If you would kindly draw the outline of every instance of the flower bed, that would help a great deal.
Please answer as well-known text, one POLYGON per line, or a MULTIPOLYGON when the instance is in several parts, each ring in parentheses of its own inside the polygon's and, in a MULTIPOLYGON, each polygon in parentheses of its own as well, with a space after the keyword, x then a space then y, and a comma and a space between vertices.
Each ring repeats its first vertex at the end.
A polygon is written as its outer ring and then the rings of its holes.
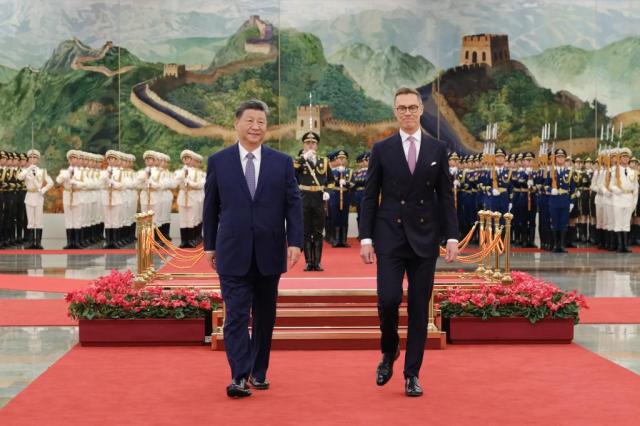
POLYGON ((199 291, 194 289, 176 289, 165 291, 158 287, 148 287, 141 289, 133 289, 133 274, 129 271, 123 273, 113 270, 110 275, 101 277, 86 288, 67 293, 65 300, 70 303, 69 308, 69 317, 76 319, 118 319, 171 318, 177 319, 192 318, 202 318, 213 309, 216 309, 221 299, 216 293, 199 291))
POLYGON ((467 290, 462 287, 451 288, 436 295, 437 306, 440 310, 443 318, 443 327, 447 333, 448 340, 453 343, 487 343, 491 342, 506 343, 569 343, 573 338, 573 325, 579 323, 579 309, 587 307, 583 296, 574 291, 566 292, 549 283, 536 279, 530 275, 522 272, 512 272, 513 284, 509 285, 496 284, 482 285, 479 289, 467 290))
POLYGON ((203 344, 205 335, 205 317, 218 307, 220 299, 216 293, 199 291, 194 289, 173 289, 167 292, 157 287, 138 289, 133 288, 133 274, 129 271, 125 273, 114 271, 109 275, 101 277, 86 288, 68 293, 65 298, 69 303, 69 316, 79 320, 79 328, 80 343, 84 345, 114 345, 203 344))
POLYGON ((575 291, 567 292, 560 289, 554 285, 537 279, 526 273, 520 272, 512 272, 513 283, 509 285, 496 284, 482 285, 479 290, 468 291, 461 287, 452 288, 438 294, 436 300, 443 317, 447 318, 465 316, 480 317, 484 319, 496 317, 523 317, 529 320, 532 324, 545 318, 573 319, 574 323, 579 323, 579 309, 587 307, 584 297, 575 291))

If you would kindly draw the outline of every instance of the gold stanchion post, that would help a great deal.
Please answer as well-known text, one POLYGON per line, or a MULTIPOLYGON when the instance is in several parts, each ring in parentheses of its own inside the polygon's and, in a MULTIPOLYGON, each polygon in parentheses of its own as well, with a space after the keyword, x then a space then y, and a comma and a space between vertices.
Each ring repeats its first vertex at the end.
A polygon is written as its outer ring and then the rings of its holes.
MULTIPOLYGON (((487 230, 487 234, 486 238, 488 239, 489 245, 493 241, 494 237, 494 233, 493 232, 494 228, 492 224, 493 212, 487 210, 485 215, 486 219, 486 223, 485 227, 487 230)), ((487 254, 488 259, 484 274, 486 278, 491 279, 493 276, 493 271, 491 268, 491 253, 487 254)))
POLYGON ((436 291, 432 291, 431 297, 429 303, 429 313, 428 328, 428 332, 438 332, 439 330, 436 325, 435 322, 434 296, 435 292, 436 291))
MULTIPOLYGON (((481 243, 484 239, 485 219, 485 211, 481 209, 478 213, 479 223, 479 249, 481 252, 484 248, 481 243)), ((478 277, 483 276, 485 271, 484 264, 484 258, 481 258, 478 266, 475 272, 478 277)))
MULTIPOLYGON (((500 254, 499 247, 500 246, 496 245, 494 253, 494 257, 495 263, 494 272, 492 278, 495 280, 499 280, 502 278, 502 274, 500 271, 500 254)), ((495 235, 499 236, 500 220, 502 214, 499 212, 493 212, 494 226, 494 231, 495 235)))
POLYGON ((505 230, 506 228, 505 237, 505 252, 504 250, 505 257, 505 272, 501 280, 503 284, 512 284, 513 280, 510 273, 510 256, 511 254, 510 245, 511 223, 513 218, 513 214, 509 213, 504 215, 505 221, 505 230))

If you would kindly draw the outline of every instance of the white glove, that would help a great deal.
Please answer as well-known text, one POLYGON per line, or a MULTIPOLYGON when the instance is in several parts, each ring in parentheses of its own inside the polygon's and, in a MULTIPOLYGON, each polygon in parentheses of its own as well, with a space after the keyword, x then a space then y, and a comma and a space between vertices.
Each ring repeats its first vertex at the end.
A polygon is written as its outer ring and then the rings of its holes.
POLYGON ((45 196, 43 195, 45 195, 47 191, 43 188, 38 191, 42 194, 41 195, 45 196))
POLYGON ((509 203, 508 207, 508 211, 511 212, 513 205, 512 203, 509 203))
POLYGON ((580 197, 581 193, 579 190, 576 190, 575 195, 576 197, 580 197))
POLYGON ((343 172, 345 171, 345 167, 343 166, 339 166, 336 168, 338 171, 339 172, 343 172))
POLYGON ((303 158, 304 158, 308 161, 314 161, 315 163, 315 151, 311 150, 309 150, 303 153, 303 158))
POLYGON ((551 195, 558 195, 558 189, 556 188, 552 188, 551 195))
POLYGON ((574 205, 572 202, 570 205, 570 212, 573 210, 574 206, 574 205))
POLYGON ((492 195, 494 196, 498 196, 500 195, 500 191, 497 189, 492 189, 492 195))
POLYGON ((328 201, 330 198, 330 194, 327 192, 323 192, 322 199, 323 197, 323 201, 328 201))
POLYGON ((534 181, 530 179, 527 182, 527 184, 528 188, 532 188, 534 184, 534 181))
POLYGON ((460 187, 460 183, 457 179, 453 181, 454 186, 456 187, 460 187))
POLYGON ((610 197, 612 196, 612 192, 606 189, 603 190, 603 195, 607 196, 605 197, 610 197))
POLYGON ((621 194, 622 192, 620 188, 618 186, 612 185, 611 188, 611 192, 615 193, 616 194, 621 194))
POLYGON ((339 185, 341 186, 345 186, 346 184, 346 180, 344 179, 340 179, 339 181, 339 185))

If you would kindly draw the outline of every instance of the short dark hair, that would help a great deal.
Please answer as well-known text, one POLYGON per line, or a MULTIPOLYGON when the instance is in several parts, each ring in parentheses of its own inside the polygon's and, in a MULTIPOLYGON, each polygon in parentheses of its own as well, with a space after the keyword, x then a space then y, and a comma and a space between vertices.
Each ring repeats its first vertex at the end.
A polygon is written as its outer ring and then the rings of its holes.
POLYGON ((267 117, 269 114, 269 109, 265 102, 255 99, 250 100, 244 101, 237 106, 235 113, 235 119, 239 119, 246 110, 256 110, 263 111, 267 117))
POLYGON ((402 87, 398 89, 397 89, 394 96, 394 102, 395 104, 395 99, 400 95, 409 94, 413 94, 417 97, 420 104, 422 104, 422 98, 420 93, 415 89, 407 87, 402 87))

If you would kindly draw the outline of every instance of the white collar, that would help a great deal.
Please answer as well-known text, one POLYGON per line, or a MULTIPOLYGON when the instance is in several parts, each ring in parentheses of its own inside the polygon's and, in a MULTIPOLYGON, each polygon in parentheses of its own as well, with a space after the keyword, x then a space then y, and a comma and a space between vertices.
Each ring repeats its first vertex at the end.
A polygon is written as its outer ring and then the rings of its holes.
MULTIPOLYGON (((249 152, 250 151, 246 150, 238 141, 238 146, 241 160, 244 160, 249 152)), ((255 160, 260 161, 261 157, 262 145, 261 145, 253 151, 252 152, 253 155, 255 160)))
POLYGON ((401 129, 399 131, 400 136, 403 143, 407 141, 407 139, 411 136, 413 136, 416 142, 420 143, 421 141, 421 130, 419 127, 418 130, 412 134, 410 134, 401 129))

